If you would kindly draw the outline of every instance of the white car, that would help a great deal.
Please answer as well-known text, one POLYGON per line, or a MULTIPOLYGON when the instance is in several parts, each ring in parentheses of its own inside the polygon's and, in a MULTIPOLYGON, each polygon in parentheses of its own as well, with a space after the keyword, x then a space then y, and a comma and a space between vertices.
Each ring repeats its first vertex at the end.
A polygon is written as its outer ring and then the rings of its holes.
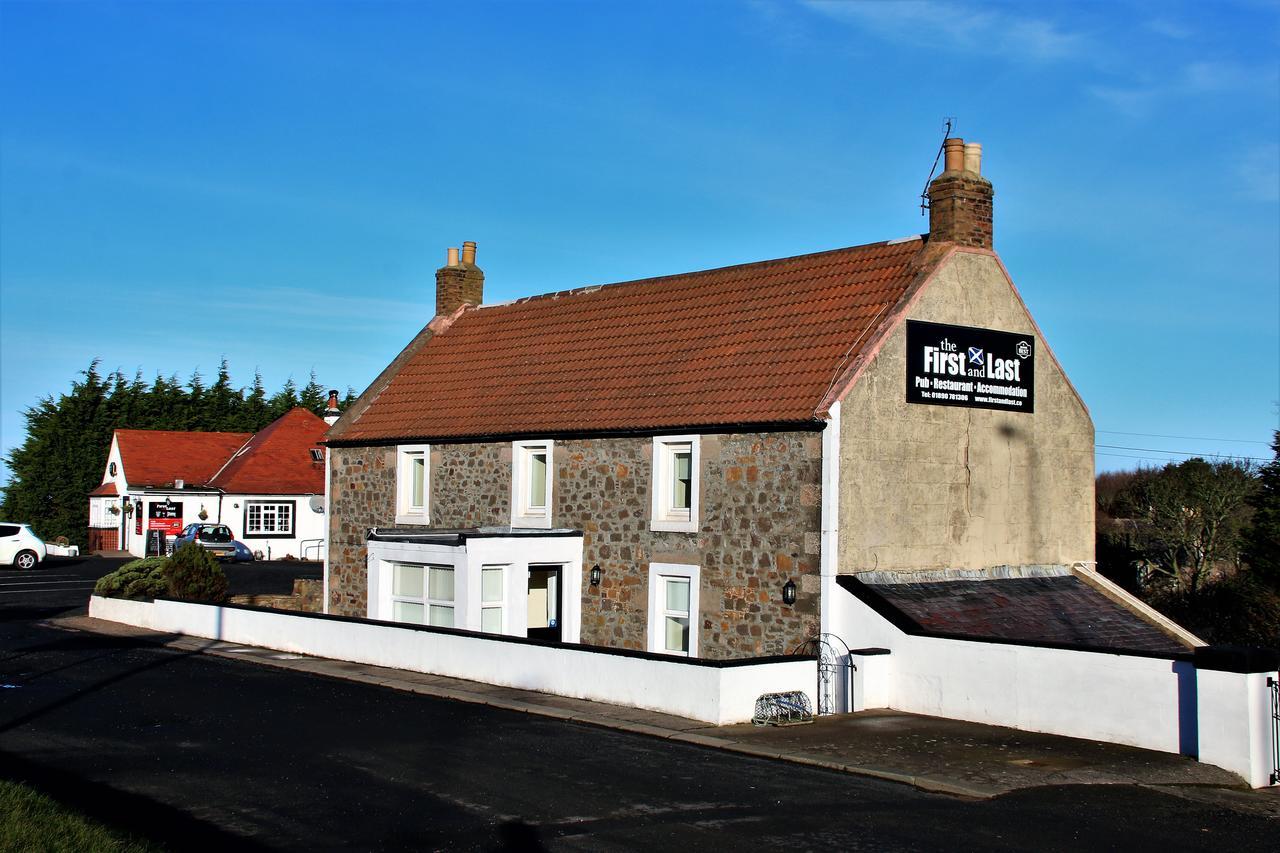
POLYGON ((47 557, 46 545, 32 530, 29 524, 16 524, 0 522, 0 565, 11 565, 19 569, 28 570, 34 568, 47 557))

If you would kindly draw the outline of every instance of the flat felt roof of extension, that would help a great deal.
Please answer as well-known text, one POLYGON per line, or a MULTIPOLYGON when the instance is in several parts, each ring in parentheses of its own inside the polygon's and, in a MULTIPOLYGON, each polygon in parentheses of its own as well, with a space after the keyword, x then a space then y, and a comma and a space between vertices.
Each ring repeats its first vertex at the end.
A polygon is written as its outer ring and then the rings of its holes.
POLYGON ((909 583, 864 583, 849 576, 841 576, 838 582, 909 633, 1014 643, 1045 644, 1103 651, 1125 651, 1154 654, 1187 654, 1191 649, 1137 614, 1127 610, 1075 576, 1061 576, 982 579, 963 579, 909 583))
POLYGON ((854 362, 917 278, 923 240, 919 237, 709 270, 560 292, 499 304, 467 308, 411 355, 361 414, 329 434, 337 442, 452 439, 488 436, 817 422, 821 403, 845 367, 854 362))
POLYGON ((400 542, 405 543, 458 545, 470 539, 485 538, 583 537, 583 531, 560 528, 545 529, 541 528, 515 528, 507 526, 471 528, 433 528, 429 527, 399 528, 372 528, 367 535, 368 541, 400 542))

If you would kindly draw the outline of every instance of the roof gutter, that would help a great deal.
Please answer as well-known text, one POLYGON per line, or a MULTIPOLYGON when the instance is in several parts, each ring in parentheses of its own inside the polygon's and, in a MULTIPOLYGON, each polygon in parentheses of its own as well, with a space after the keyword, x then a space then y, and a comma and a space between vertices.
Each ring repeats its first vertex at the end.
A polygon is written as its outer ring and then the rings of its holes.
POLYGON ((689 424, 677 426, 599 429, 529 431, 448 436, 409 435, 360 439, 326 439, 323 443, 330 447, 372 447, 414 443, 455 444, 509 441, 533 438, 560 440, 594 438, 644 437, 693 433, 706 434, 722 434, 764 432, 820 432, 828 427, 828 419, 814 418, 794 421, 742 422, 719 424, 689 424))

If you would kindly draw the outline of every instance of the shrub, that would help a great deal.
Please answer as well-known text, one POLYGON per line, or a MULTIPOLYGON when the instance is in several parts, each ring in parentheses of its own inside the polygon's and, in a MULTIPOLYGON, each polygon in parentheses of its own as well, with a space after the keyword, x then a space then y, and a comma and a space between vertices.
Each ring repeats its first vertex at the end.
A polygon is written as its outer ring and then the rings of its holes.
POLYGON ((167 594, 168 586, 162 574, 166 559, 159 557, 149 557, 128 562, 113 572, 101 577, 95 585, 94 594, 100 596, 135 599, 148 599, 167 594))
POLYGON ((1248 572, 1241 572, 1231 577, 1208 583, 1195 595, 1173 591, 1155 599, 1150 603, 1210 643, 1265 646, 1280 649, 1280 593, 1250 577, 1248 572))
POLYGON ((177 599, 221 603, 226 597, 228 582, 224 572, 210 553, 195 543, 188 543, 177 550, 166 562, 161 571, 167 584, 169 595, 177 599))

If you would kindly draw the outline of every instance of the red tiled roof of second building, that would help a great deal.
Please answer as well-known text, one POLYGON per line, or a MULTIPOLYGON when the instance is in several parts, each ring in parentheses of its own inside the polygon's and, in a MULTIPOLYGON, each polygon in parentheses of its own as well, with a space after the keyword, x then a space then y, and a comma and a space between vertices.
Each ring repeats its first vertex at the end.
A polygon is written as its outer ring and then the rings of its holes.
POLYGON ((324 494, 324 463, 312 460, 311 449, 321 449, 320 442, 328 426, 323 420, 303 407, 295 407, 259 432, 217 473, 209 484, 227 493, 242 494, 324 494))
POLYGON ((172 487, 177 479, 184 480, 187 485, 202 485, 208 482, 229 457, 251 437, 252 433, 204 432, 121 429, 114 431, 121 455, 122 465, 130 487, 172 487))
POLYGON ((362 414, 332 437, 339 441, 435 438, 805 422, 817 418, 817 409, 842 368, 850 363, 911 285, 922 240, 915 238, 672 276, 576 290, 468 309, 412 356, 362 414))

